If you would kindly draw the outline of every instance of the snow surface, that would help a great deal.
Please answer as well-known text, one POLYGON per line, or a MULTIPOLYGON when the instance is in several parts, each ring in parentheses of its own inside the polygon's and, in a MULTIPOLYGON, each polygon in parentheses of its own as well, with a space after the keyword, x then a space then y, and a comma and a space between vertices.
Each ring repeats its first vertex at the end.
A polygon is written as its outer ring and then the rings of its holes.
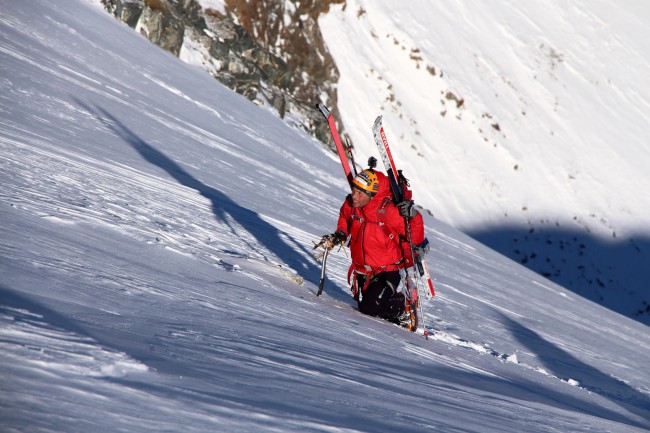
MULTIPOLYGON (((221 85, 204 72, 178 61, 88 2, 70 0, 74 15, 45 0, 0 2, 0 96, 1 196, 0 289, 0 421, 3 432, 275 431, 616 432, 641 432, 650 428, 649 328, 578 296, 511 261, 446 224, 426 215, 427 235, 434 247, 427 257, 438 295, 424 306, 430 339, 356 312, 344 281, 349 260, 343 251, 330 255, 324 296, 315 297, 321 266, 312 256, 312 241, 333 230, 346 187, 337 158, 313 140, 221 85)), ((375 114, 363 119, 370 129, 375 114)))
POLYGON ((434 211, 441 219, 466 230, 501 222, 505 212, 516 222, 526 224, 527 217, 520 210, 525 205, 530 213, 570 223, 574 213, 599 235, 610 236, 613 230, 625 234, 650 231, 650 201, 639 199, 638 191, 650 189, 650 146, 650 87, 647 80, 650 63, 649 27, 650 3, 630 0, 586 2, 517 2, 502 0, 488 3, 412 1, 395 8, 392 1, 347 0, 345 7, 337 5, 319 21, 328 46, 340 70, 339 105, 348 130, 363 155, 375 146, 368 138, 367 118, 374 113, 384 112, 391 136, 405 145, 412 145, 421 152, 421 158, 410 158, 403 163, 421 193, 420 203, 434 211), (464 101, 461 107, 445 97, 448 91, 464 101), (609 223, 589 223, 588 211, 609 223), (546 188, 530 188, 542 179, 547 182, 546 188), (453 198, 476 197, 471 203, 453 198))

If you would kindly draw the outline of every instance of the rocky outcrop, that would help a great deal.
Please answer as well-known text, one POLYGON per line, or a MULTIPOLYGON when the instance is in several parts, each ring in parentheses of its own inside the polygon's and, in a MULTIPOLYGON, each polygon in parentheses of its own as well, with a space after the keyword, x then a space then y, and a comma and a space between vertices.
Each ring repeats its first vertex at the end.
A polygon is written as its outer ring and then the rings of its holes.
POLYGON ((331 108, 335 118, 339 119, 336 103, 336 84, 340 75, 322 39, 318 25, 318 15, 328 12, 331 3, 340 3, 345 0, 253 0, 225 0, 225 13, 213 10, 203 10, 196 0, 101 0, 106 10, 162 48, 179 57, 184 43, 206 54, 205 67, 220 82, 258 104, 272 106, 282 119, 290 112, 292 121, 328 145, 332 142, 327 125, 314 107, 319 102, 323 102, 331 108))
POLYGON ((200 5, 194 0, 101 0, 106 10, 128 25, 141 33, 152 42, 175 55, 178 56, 184 42, 185 30, 186 26, 193 27, 205 27, 201 14, 200 5))

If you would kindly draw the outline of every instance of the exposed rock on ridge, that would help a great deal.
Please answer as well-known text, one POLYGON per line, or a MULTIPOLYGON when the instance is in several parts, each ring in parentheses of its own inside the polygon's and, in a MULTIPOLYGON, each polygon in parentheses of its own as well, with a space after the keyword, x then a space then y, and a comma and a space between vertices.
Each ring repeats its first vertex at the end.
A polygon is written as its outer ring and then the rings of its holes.
POLYGON ((322 39, 318 25, 318 16, 328 11, 331 4, 344 2, 344 0, 287 0, 257 0, 251 1, 225 0, 225 14, 211 9, 203 10, 197 0, 101 0, 106 10, 162 48, 179 57, 183 48, 202 53, 204 67, 223 84, 258 104, 272 106, 283 119, 289 113, 291 121, 331 147, 331 138, 326 124, 314 107, 319 102, 323 102, 330 107, 344 134, 336 106, 336 86, 339 76, 337 68, 322 39))

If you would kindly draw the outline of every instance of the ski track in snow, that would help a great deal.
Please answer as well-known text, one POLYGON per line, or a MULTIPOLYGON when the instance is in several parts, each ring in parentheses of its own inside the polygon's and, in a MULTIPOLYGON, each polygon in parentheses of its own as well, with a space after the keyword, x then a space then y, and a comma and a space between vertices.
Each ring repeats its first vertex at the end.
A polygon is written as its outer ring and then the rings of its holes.
MULTIPOLYGON (((219 224, 209 212, 209 200, 194 190, 184 187, 173 181, 162 181, 159 177, 145 174, 113 162, 106 163, 90 157, 82 158, 71 152, 59 149, 55 152, 33 146, 37 143, 32 138, 25 143, 3 138, 2 142, 4 155, 15 154, 15 161, 5 157, 5 162, 10 164, 7 169, 21 177, 23 183, 12 195, 3 197, 6 201, 26 210, 44 213, 43 217, 71 223, 81 221, 118 228, 121 232, 148 242, 161 244, 180 253, 199 257, 208 261, 218 260, 220 254, 231 255, 233 250, 245 257, 260 249, 251 236, 232 219, 219 224), (54 193, 44 197, 37 192, 48 188, 54 193), (146 195, 140 194, 135 191, 146 191, 146 195), (227 243, 220 243, 218 239, 225 239, 227 243), (57 167, 53 175, 52 170, 53 165, 57 167), (186 209, 185 214, 177 209, 186 209)), ((291 235, 297 237, 305 244, 310 235, 293 228, 291 235)), ((283 224, 281 230, 291 230, 290 226, 283 224)), ((280 221, 274 220, 274 224, 281 225, 280 221)))
POLYGON ((31 368, 50 371, 55 374, 77 375, 95 377, 122 377, 129 373, 145 372, 149 369, 141 363, 128 357, 124 354, 106 350, 90 338, 81 338, 76 334, 52 328, 41 316, 22 309, 3 308, 0 312, 0 346, 7 363, 17 363, 25 361, 22 368, 27 369, 31 368))

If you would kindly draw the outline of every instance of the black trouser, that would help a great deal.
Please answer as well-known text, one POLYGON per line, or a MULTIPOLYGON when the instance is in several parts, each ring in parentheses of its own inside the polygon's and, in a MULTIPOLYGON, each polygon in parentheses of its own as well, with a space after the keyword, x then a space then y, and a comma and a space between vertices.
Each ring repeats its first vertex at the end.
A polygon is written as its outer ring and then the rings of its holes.
MULTIPOLYGON (((405 299, 402 293, 395 291, 399 285, 401 277, 399 271, 388 271, 386 272, 381 272, 371 277, 370 281, 361 294, 361 300, 359 304, 359 308, 361 312, 368 315, 375 316, 388 320, 395 319, 405 312, 405 299)), ((359 288, 363 288, 365 284, 367 276, 362 274, 357 274, 357 283, 359 288)))

